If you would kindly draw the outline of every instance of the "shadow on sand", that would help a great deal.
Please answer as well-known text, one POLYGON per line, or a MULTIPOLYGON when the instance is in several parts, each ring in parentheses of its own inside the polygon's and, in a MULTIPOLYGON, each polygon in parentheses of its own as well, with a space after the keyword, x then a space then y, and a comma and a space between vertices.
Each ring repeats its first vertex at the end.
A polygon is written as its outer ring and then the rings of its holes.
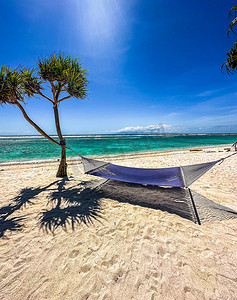
POLYGON ((173 187, 162 187, 149 185, 145 186, 140 184, 128 183, 117 181, 109 180, 100 187, 100 197, 116 200, 120 202, 127 202, 127 203, 168 212, 189 220, 195 223, 202 224, 206 222, 212 222, 228 220, 237 218, 237 212, 230 208, 215 202, 198 193, 185 188, 173 187))
POLYGON ((27 204, 33 204, 32 200, 39 194, 54 184, 56 183, 54 182, 49 185, 43 188, 37 187, 38 188, 33 188, 31 187, 22 189, 17 196, 13 198, 9 205, 4 206, 0 208, 0 238, 3 237, 7 230, 8 231, 16 231, 22 229, 23 225, 23 221, 26 219, 24 216, 18 217, 11 217, 12 214, 17 211, 21 209, 26 208, 27 204))
POLYGON ((57 182, 58 188, 54 191, 48 196, 49 202, 47 203, 53 205, 53 208, 50 210, 46 210, 40 213, 39 219, 40 227, 47 232, 54 232, 58 227, 62 227, 66 231, 68 225, 74 230, 76 224, 83 223, 87 225, 93 224, 94 220, 98 221, 102 217, 101 213, 100 196, 96 189, 88 185, 88 182, 82 182, 78 185, 65 189, 65 183, 69 179, 65 178, 57 182))
POLYGON ((47 197, 49 201, 47 203, 54 207, 49 210, 45 210, 39 214, 39 220, 40 228, 53 233, 58 227, 62 227, 65 231, 69 226, 74 230, 76 224, 83 223, 87 225, 92 224, 94 220, 99 221, 99 218, 102 218, 101 213, 100 197, 95 188, 91 186, 90 182, 82 182, 72 187, 65 188, 66 183, 69 179, 67 177, 52 183, 44 187, 28 188, 22 189, 18 195, 7 205, 0 208, 0 237, 3 237, 7 230, 10 231, 16 231, 22 229, 24 221, 27 218, 25 216, 17 217, 11 217, 12 214, 17 211, 24 208, 28 205, 34 204, 34 198, 42 192, 45 191, 51 191, 47 197))
MULTIPOLYGON (((0 210, 0 237, 3 237, 6 231, 16 231, 22 228, 26 216, 16 217, 11 217, 12 214, 18 210, 24 208, 28 205, 34 204, 33 199, 39 194, 44 191, 49 191, 48 196, 48 205, 52 209, 47 209, 39 213, 39 226, 46 232, 54 233, 56 229, 60 227, 66 230, 70 227, 74 231, 75 225, 83 223, 87 225, 93 224, 95 220, 100 222, 102 218, 101 198, 106 198, 118 201, 169 212, 196 223, 194 212, 190 201, 190 197, 186 189, 176 188, 164 188, 153 186, 145 186, 136 184, 132 184, 110 180, 102 180, 85 181, 70 187, 66 187, 66 182, 70 179, 64 178, 52 183, 44 187, 30 188, 26 188, 21 190, 18 196, 16 196, 8 206, 3 206, 0 210)), ((237 214, 234 210, 214 202, 197 193, 193 192, 194 199, 201 222, 211 222, 236 218, 237 214)))
POLYGON ((94 220, 99 221, 99 218, 102 218, 101 214, 100 197, 98 193, 96 193, 95 188, 90 186, 90 182, 82 182, 72 187, 65 188, 66 183, 69 179, 67 177, 52 183, 44 187, 26 188, 22 189, 18 195, 7 205, 0 208, 0 237, 3 237, 6 231, 16 231, 22 229, 26 216, 16 217, 11 217, 12 214, 17 211, 24 208, 28 205, 34 204, 34 198, 42 192, 45 191, 51 191, 47 197, 49 206, 49 204, 54 207, 49 210, 45 210, 39 214, 39 222, 40 228, 45 230, 47 232, 54 232, 58 227, 62 227, 65 231, 69 226, 74 230, 76 224, 83 223, 87 225, 92 224, 94 220))

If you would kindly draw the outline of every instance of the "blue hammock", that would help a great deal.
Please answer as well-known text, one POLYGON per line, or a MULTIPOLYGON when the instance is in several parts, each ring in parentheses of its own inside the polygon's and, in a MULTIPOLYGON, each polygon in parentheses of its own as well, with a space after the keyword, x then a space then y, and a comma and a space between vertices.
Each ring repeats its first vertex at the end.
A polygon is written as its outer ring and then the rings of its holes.
MULTIPOLYGON (((67 147, 81 157, 85 173, 88 174, 108 179, 124 182, 128 184, 133 184, 133 189, 136 184, 165 187, 174 187, 173 193, 178 191, 174 188, 179 188, 177 199, 173 198, 168 200, 165 206, 169 205, 173 211, 177 210, 179 215, 187 215, 192 221, 201 225, 201 222, 198 211, 189 186, 209 170, 216 164, 237 153, 237 152, 215 161, 199 164, 185 166, 166 168, 151 169, 126 167, 117 165, 102 161, 87 158, 82 156, 70 148, 67 147), (189 194, 182 197, 181 192, 189 194), (182 200, 178 199, 182 198, 182 200)), ((223 218, 232 218, 236 217, 236 212, 223 206, 219 206, 215 204, 208 205, 208 209, 217 206, 217 209, 226 212, 223 218)), ((111 194, 111 188, 106 190, 111 194)), ((198 207, 199 210, 202 214, 202 208, 198 207)), ((156 196, 154 200, 158 200, 156 196)), ((147 203, 147 199, 143 202, 147 203)), ((207 215, 211 215, 209 211, 207 215)), ((206 201, 211 201, 207 199, 206 201)))
POLYGON ((222 159, 216 161, 205 163, 186 166, 167 168, 151 169, 126 167, 113 164, 84 157, 82 157, 83 165, 85 173, 88 174, 105 178, 125 182, 142 184, 162 186, 179 187, 187 187, 195 181, 210 169, 218 162, 222 161, 222 159))
POLYGON ((199 164, 184 166, 168 168, 149 169, 141 168, 134 168, 121 166, 102 161, 87 158, 79 154, 69 147, 67 146, 68 150, 69 149, 81 157, 85 173, 88 174, 101 177, 103 178, 132 183, 151 185, 174 187, 188 187, 199 178, 203 175, 209 170, 216 164, 223 161, 228 158, 236 154, 237 152, 215 161, 199 164))

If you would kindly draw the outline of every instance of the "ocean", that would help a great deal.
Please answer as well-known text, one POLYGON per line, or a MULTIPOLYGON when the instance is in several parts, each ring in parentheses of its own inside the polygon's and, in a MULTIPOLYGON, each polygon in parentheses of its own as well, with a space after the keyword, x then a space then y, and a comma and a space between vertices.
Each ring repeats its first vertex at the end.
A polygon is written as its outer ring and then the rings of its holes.
MULTIPOLYGON (((65 136, 68 145, 75 151, 82 155, 87 156, 111 155, 140 152, 146 152, 158 150, 166 150, 196 147, 202 147, 216 145, 232 144, 237 141, 237 134, 168 134, 164 135, 76 135, 65 136)), ((42 136, 2 136, 0 139, 0 163, 7 162, 51 159, 60 158, 61 148, 50 142, 42 136)), ((78 155, 69 150, 67 150, 67 157, 74 157, 78 155)))

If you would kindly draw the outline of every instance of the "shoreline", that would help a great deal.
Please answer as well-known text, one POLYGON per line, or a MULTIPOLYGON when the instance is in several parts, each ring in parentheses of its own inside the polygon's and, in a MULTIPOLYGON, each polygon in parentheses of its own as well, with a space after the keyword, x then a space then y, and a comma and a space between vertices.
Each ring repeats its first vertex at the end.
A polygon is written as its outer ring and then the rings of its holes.
MULTIPOLYGON (((227 148, 231 148, 232 144, 220 144, 220 145, 198 146, 183 148, 164 149, 160 150, 159 149, 153 150, 143 151, 124 153, 111 154, 97 155, 89 155, 85 157, 96 159, 117 158, 125 158, 135 156, 144 156, 154 154, 161 155, 165 153, 170 154, 179 152, 190 151, 201 151, 209 149, 214 149, 226 147, 227 148)), ((0 166, 7 166, 12 165, 10 166, 19 165, 35 164, 52 163, 50 164, 56 163, 60 161, 60 158, 48 158, 44 159, 28 160, 22 161, 8 161, 0 162, 0 166)), ((78 156, 76 156, 67 156, 67 161, 69 162, 78 161, 82 159, 78 156)), ((221 151, 225 151, 224 149, 221 151)))
MULTIPOLYGON (((119 133, 107 133, 87 134, 74 134, 76 135, 70 134, 66 134, 63 136, 68 137, 78 137, 105 136, 167 136, 171 135, 180 136, 188 135, 188 136, 192 135, 196 136, 211 135, 237 135, 237 131, 236 133, 173 133, 151 134, 131 133, 123 133, 125 134, 119 133)), ((34 135, 30 135, 23 134, 19 135, 0 135, 0 138, 30 138, 39 137, 43 138, 43 136, 39 134, 34 135)), ((59 137, 55 134, 56 135, 51 135, 51 137, 57 137, 55 138, 59 137)))

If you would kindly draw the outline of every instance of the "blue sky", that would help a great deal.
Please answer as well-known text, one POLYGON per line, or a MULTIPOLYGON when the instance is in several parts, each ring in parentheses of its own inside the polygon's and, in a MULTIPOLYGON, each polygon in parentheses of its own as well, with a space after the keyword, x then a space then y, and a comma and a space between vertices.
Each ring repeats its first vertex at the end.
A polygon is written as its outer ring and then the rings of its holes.
MULTIPOLYGON (((19 65, 34 66, 37 56, 46 56, 59 51, 63 51, 79 58, 85 68, 89 69, 89 95, 86 101, 71 99, 60 104, 60 113, 62 130, 66 134, 126 132, 159 132, 161 123, 167 132, 237 132, 237 74, 230 76, 221 72, 221 65, 226 59, 226 55, 237 36, 226 37, 230 20, 227 15, 234 2, 227 0, 190 1, 130 0, 16 0, 0 1, 0 29, 1 33, 0 64, 15 67, 19 65)), ((18 108, 6 106, 0 107, 0 135, 21 134, 33 134, 38 133, 23 118, 18 108)), ((32 119, 50 134, 56 134, 51 103, 39 98, 29 100, 26 109, 32 119)))

